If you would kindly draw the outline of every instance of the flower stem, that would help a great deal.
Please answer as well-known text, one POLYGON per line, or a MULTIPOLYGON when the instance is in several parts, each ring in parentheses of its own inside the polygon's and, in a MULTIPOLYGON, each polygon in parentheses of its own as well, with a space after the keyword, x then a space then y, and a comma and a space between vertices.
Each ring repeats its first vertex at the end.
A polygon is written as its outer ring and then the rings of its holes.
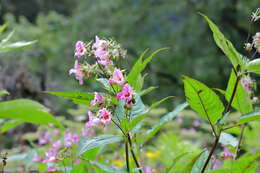
POLYGON ((242 127, 239 137, 238 145, 237 145, 235 153, 234 160, 238 159, 237 158, 241 143, 243 138, 243 134, 246 126, 246 124, 243 124, 242 127))
MULTIPOLYGON (((128 137, 128 141, 130 146, 130 150, 132 155, 137 168, 140 168, 140 164, 139 163, 135 154, 134 150, 133 149, 132 142, 129 132, 127 135, 128 137)), ((140 169, 139 172, 140 173, 142 173, 142 169, 140 169)))
POLYGON ((210 160, 214 152, 217 147, 219 141, 220 135, 218 136, 216 136, 214 144, 212 148, 206 161, 201 172, 201 173, 205 173, 203 172, 205 171, 210 160))
POLYGON ((129 159, 129 154, 128 143, 126 140, 125 144, 125 148, 126 160, 127 172, 130 173, 129 159))

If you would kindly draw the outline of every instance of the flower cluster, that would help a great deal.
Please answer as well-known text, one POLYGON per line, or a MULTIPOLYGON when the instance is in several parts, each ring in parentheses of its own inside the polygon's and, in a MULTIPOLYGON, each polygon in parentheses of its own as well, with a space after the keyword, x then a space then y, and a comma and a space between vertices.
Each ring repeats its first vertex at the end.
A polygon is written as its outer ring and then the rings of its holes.
MULTIPOLYGON (((126 81, 122 70, 121 70, 115 66, 115 61, 121 57, 125 58, 126 54, 126 51, 122 49, 120 45, 116 41, 110 40, 100 39, 97 35, 94 43, 90 42, 86 44, 82 41, 78 41, 75 46, 75 57, 78 57, 75 61, 74 67, 70 70, 69 74, 75 74, 75 77, 79 82, 81 86, 84 82, 83 81, 85 77, 89 77, 91 73, 106 79, 108 83, 113 90, 112 95, 116 97, 116 99, 125 101, 125 108, 130 109, 134 102, 133 89, 126 81), (92 57, 92 61, 94 60, 95 63, 89 64, 87 57, 92 57), (82 57, 83 61, 81 64, 77 60, 82 57)), ((90 128, 96 126, 100 126, 105 127, 112 121, 111 105, 105 95, 101 93, 95 92, 94 95, 94 99, 90 101, 90 105, 94 108, 99 108, 88 112, 88 121, 85 125, 85 128, 90 128)))
POLYGON ((84 85, 84 78, 91 76, 91 74, 92 74, 99 70, 97 69, 97 65, 101 65, 106 68, 107 68, 112 65, 113 65, 113 60, 116 60, 120 58, 118 57, 123 57, 123 59, 126 55, 126 51, 122 49, 120 45, 114 41, 112 40, 106 40, 100 39, 97 35, 95 41, 91 46, 91 42, 87 44, 86 44, 82 41, 77 41, 75 45, 75 51, 74 55, 77 59, 76 61, 75 59, 74 67, 69 71, 69 75, 74 74, 76 79, 79 81, 80 85, 84 85), (78 60, 83 59, 88 57, 86 56, 92 57, 95 62, 94 64, 89 64, 88 62, 84 61, 84 63, 79 63, 78 60))
POLYGON ((93 136, 93 132, 90 130, 82 127, 81 134, 72 133, 71 131, 67 129, 64 134, 64 138, 60 138, 61 134, 61 132, 57 129, 56 129, 49 131, 45 131, 39 139, 38 142, 39 145, 51 145, 50 149, 45 152, 43 156, 41 156, 38 154, 34 155, 32 159, 33 162, 38 163, 42 163, 47 164, 47 172, 53 172, 57 171, 57 170, 56 166, 59 161, 63 159, 60 155, 63 154, 63 150, 66 148, 67 149, 71 149, 76 146, 79 142, 79 137, 83 136, 81 137, 93 136))
POLYGON ((251 76, 246 76, 242 78, 241 79, 241 84, 243 88, 246 92, 250 94, 251 93, 254 86, 253 80, 249 77, 251 76))
POLYGON ((230 152, 229 147, 225 146, 223 146, 223 158, 226 159, 230 158, 234 158, 235 155, 234 154, 230 152))

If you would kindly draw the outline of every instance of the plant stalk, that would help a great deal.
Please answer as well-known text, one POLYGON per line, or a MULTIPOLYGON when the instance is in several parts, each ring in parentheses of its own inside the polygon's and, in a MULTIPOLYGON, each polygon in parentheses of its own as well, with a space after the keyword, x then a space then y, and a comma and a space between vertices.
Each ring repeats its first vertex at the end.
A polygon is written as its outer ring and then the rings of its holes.
MULTIPOLYGON (((129 133, 127 134, 128 138, 128 141, 130 146, 130 150, 132 155, 137 168, 140 168, 141 168, 136 156, 136 155, 133 149, 131 138, 129 133)), ((142 173, 142 169, 140 169, 139 172, 140 173, 142 173)))
POLYGON ((210 160, 214 152, 217 147, 220 137, 220 134, 218 137, 217 135, 213 146, 205 163, 201 172, 201 173, 205 173, 203 172, 205 171, 210 160))
POLYGON ((125 148, 126 160, 127 172, 130 173, 129 159, 129 154, 128 143, 126 140, 125 144, 125 148))
POLYGON ((238 145, 237 145, 235 153, 234 160, 238 159, 237 158, 241 143, 243 138, 243 134, 246 126, 246 124, 243 124, 242 127, 239 137, 238 145))
MULTIPOLYGON (((219 133, 220 134, 216 135, 215 141, 213 146, 205 163, 201 172, 202 173, 204 173, 207 167, 207 165, 208 165, 213 154, 216 149, 219 142, 219 141, 221 134, 221 133, 223 129, 220 129, 219 133)), ((237 88, 240 80, 240 76, 237 76, 233 91, 229 102, 228 103, 224 111, 224 114, 230 111, 232 103, 234 99, 237 88)))

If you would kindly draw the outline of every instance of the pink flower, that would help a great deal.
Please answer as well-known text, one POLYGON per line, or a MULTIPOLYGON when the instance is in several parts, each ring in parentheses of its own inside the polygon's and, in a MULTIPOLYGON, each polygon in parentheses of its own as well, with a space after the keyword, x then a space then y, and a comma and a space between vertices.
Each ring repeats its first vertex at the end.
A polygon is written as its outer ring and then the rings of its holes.
POLYGON ((53 135, 56 136, 58 136, 59 132, 59 130, 58 129, 54 129, 53 131, 53 135))
POLYGON ((51 135, 47 130, 41 138, 40 137, 38 142, 39 144, 40 145, 48 144, 50 139, 51 135))
POLYGON ((110 61, 110 57, 108 49, 109 45, 109 42, 108 41, 99 39, 98 35, 97 37, 96 35, 96 42, 92 45, 92 49, 94 53, 94 56, 98 59, 97 62, 99 64, 106 66, 110 65, 112 62, 110 61))
POLYGON ((76 60, 74 64, 74 67, 71 69, 70 69, 69 73, 70 75, 74 73, 75 74, 75 78, 78 80, 80 85, 83 85, 84 83, 83 79, 86 74, 84 72, 84 68, 79 64, 77 60, 76 60))
POLYGON ((122 71, 116 68, 115 69, 113 74, 113 78, 109 80, 109 83, 113 84, 117 84, 123 86, 125 82, 124 77, 122 71))
POLYGON ((73 144, 77 144, 79 142, 78 135, 76 134, 72 134, 72 133, 68 131, 65 133, 64 142, 64 146, 67 147, 72 147, 73 144))
POLYGON ((44 163, 51 162, 55 162, 56 161, 56 157, 57 151, 53 149, 51 149, 45 153, 46 158, 47 159, 42 162, 44 163))
POLYGON ((81 131, 81 136, 86 137, 94 136, 94 134, 92 130, 91 132, 89 128, 82 128, 81 131))
POLYGON ((98 115, 100 118, 100 122, 104 125, 106 125, 110 123, 111 119, 111 115, 110 111, 105 108, 103 108, 99 113, 99 115, 98 115))
POLYGON ((145 173, 152 173, 152 168, 149 166, 145 166, 145 173))
POLYGON ((74 161, 76 164, 80 164, 81 160, 79 159, 75 159, 74 161))
POLYGON ((91 127, 99 125, 101 123, 99 118, 98 118, 95 116, 94 115, 90 110, 88 113, 88 118, 89 120, 85 123, 85 127, 87 128, 91 128, 91 127))
POLYGON ((200 125, 200 121, 198 120, 194 120, 192 123, 193 126, 195 127, 199 127, 200 125))
POLYGON ((48 165, 47 170, 47 172, 52 172, 56 171, 55 168, 52 167, 54 166, 48 165))
POLYGON ((92 106, 97 105, 102 105, 100 104, 104 103, 105 99, 102 95, 96 92, 95 93, 95 97, 94 98, 90 103, 92 106))
POLYGON ((79 140, 79 138, 77 134, 73 134, 72 139, 73 144, 78 144, 79 140))
POLYGON ((218 169, 219 167, 218 162, 217 164, 217 159, 214 159, 212 163, 212 169, 218 169))
POLYGON ((124 87, 123 87, 121 92, 117 94, 116 98, 118 99, 125 100, 127 102, 131 102, 133 98, 133 89, 127 84, 125 84, 124 87))
POLYGON ((81 41, 77 41, 75 45, 75 55, 78 59, 79 58, 82 56, 86 55, 87 53, 84 43, 81 41))
POLYGON ((58 151, 62 146, 62 144, 60 140, 56 141, 55 144, 54 142, 52 146, 54 151, 58 151))
POLYGON ((235 157, 234 156, 234 154, 230 152, 229 148, 227 146, 223 146, 223 151, 224 149, 223 154, 224 159, 231 158, 235 157))
POLYGON ((94 44, 92 45, 92 49, 98 49, 107 50, 109 46, 109 45, 108 41, 100 39, 97 35, 95 38, 96 39, 94 44))
POLYGON ((179 117, 177 119, 176 117, 176 121, 178 124, 182 124, 183 123, 183 119, 179 117))
POLYGON ((249 93, 250 93, 253 88, 253 83, 252 79, 248 76, 241 78, 241 84, 245 91, 249 93))
POLYGON ((34 156, 32 160, 32 162, 39 163, 37 162, 41 162, 41 157, 37 154, 35 155, 34 156))

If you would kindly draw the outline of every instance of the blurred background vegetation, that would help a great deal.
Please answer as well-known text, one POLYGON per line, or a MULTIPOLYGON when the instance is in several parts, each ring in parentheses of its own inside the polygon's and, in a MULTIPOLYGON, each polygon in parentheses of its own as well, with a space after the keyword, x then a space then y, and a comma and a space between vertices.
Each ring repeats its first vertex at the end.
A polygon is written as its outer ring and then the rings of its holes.
MULTIPOLYGON (((51 97, 47 99, 42 92, 46 90, 69 91, 92 91, 98 88, 97 84, 90 81, 84 86, 79 86, 77 81, 67 73, 73 64, 74 43, 78 40, 89 41, 97 35, 104 37, 110 37, 121 43, 128 51, 128 60, 131 65, 147 47, 153 51, 163 47, 170 47, 169 51, 162 52, 155 58, 146 71, 149 75, 146 79, 146 85, 158 86, 157 91, 146 96, 145 101, 147 103, 169 95, 180 96, 173 103, 183 102, 183 88, 180 75, 185 74, 205 82, 211 87, 225 88, 229 72, 230 63, 220 50, 216 47, 207 24, 197 12, 204 13, 214 20, 228 39, 230 39, 238 50, 243 54, 243 45, 248 33, 248 24, 251 12, 259 6, 259 0, 217 0, 128 0, 72 0, 28 0, 24 1, 18 0, 0 0, 0 23, 9 24, 6 34, 15 29, 13 40, 38 40, 37 44, 28 49, 1 55, 9 58, 0 58, 0 88, 4 88, 12 94, 5 99, 11 99, 19 97, 35 99, 48 105, 57 113, 61 114, 66 113, 64 106, 72 106, 63 100, 51 97)), ((259 22, 254 28, 253 33, 260 30, 259 22)), ((167 106, 172 108, 171 102, 167 106)))

